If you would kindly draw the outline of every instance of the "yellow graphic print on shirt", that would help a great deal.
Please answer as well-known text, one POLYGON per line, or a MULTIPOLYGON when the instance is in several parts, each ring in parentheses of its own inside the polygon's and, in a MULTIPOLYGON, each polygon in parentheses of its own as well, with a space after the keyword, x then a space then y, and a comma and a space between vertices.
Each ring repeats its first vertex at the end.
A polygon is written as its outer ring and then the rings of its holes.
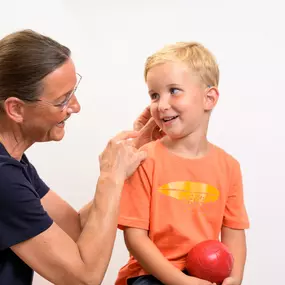
POLYGON ((190 204, 203 204, 217 201, 219 197, 219 190, 213 186, 204 183, 187 181, 179 181, 175 182, 172 182, 165 184, 158 189, 159 192, 165 195, 176 199, 181 200, 190 204))

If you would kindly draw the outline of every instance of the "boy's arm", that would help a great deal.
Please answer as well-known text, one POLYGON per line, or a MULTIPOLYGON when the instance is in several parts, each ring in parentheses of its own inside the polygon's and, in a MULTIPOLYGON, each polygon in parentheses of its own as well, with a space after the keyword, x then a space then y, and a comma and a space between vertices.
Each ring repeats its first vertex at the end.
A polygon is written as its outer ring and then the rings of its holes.
POLYGON ((162 254, 155 245, 148 237, 148 231, 146 230, 135 228, 126 228, 124 231, 125 240, 127 248, 130 252, 146 271, 150 274, 154 276, 164 284, 167 285, 211 285, 212 283, 207 281, 192 277, 188 276, 182 272, 177 268, 170 263, 162 254))
POLYGON ((240 165, 235 159, 233 165, 231 179, 231 184, 228 196, 224 214, 223 225, 221 231, 221 241, 227 246, 228 246, 233 255, 235 260, 233 269, 230 277, 225 279, 222 285, 240 285, 242 281, 243 277, 244 268, 246 260, 246 246, 245 229, 249 228, 249 221, 244 201, 243 186, 243 182, 241 170, 240 165))
POLYGON ((241 285, 242 283, 243 276, 245 263, 246 259, 246 245, 245 230, 233 229, 224 226, 222 227, 221 236, 221 240, 229 249, 233 255, 234 259, 234 264, 232 272, 230 276, 231 278, 226 279, 223 284, 224 285, 241 285))

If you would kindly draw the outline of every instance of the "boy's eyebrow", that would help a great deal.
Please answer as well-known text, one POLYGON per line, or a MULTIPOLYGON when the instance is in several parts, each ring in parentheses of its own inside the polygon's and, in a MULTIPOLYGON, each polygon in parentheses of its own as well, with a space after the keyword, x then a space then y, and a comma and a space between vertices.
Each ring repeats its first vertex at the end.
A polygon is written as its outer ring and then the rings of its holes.
POLYGON ((171 83, 173 84, 168 84, 167 87, 180 86, 182 85, 175 83, 171 83))
MULTIPOLYGON (((170 83, 172 84, 167 84, 166 86, 167 88, 176 86, 177 87, 181 87, 181 85, 177 83, 170 83)), ((148 92, 149 94, 154 92, 154 90, 150 89, 148 92)))

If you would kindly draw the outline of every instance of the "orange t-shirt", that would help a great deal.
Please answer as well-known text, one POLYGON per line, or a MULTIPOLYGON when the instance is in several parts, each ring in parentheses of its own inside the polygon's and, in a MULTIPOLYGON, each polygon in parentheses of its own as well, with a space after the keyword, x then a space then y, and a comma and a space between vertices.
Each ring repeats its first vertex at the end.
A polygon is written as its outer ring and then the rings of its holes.
MULTIPOLYGON (((242 179, 239 163, 231 156, 221 149, 211 144, 210 150, 205 157, 197 159, 186 159, 171 153, 159 140, 148 144, 144 148, 148 153, 148 157, 137 170, 126 182, 122 194, 118 227, 123 230, 125 226, 148 230, 150 238, 162 253, 173 265, 182 270, 185 268, 186 255, 195 244, 207 239, 218 239, 222 225, 237 229, 244 229, 249 227, 248 216, 244 205, 242 179)), ((132 255, 127 263, 119 272, 115 285, 126 285, 129 278, 147 274, 132 255)))

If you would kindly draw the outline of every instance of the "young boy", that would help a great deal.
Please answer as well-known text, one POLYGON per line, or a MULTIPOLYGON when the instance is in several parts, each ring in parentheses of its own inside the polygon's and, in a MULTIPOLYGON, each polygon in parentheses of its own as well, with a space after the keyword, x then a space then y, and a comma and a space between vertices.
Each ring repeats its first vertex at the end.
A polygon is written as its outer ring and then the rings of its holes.
POLYGON ((162 49, 147 59, 145 70, 145 78, 151 99, 150 110, 155 122, 165 134, 163 138, 147 144, 144 148, 148 153, 148 157, 126 183, 122 195, 119 223, 119 228, 124 230, 125 242, 131 255, 129 261, 119 272, 116 285, 160 284, 179 285, 203 285, 212 284, 207 281, 189 276, 185 270, 185 259, 191 248, 201 241, 209 239, 219 239, 228 246, 234 257, 234 267, 230 277, 224 280, 223 285, 241 285, 246 255, 246 245, 244 229, 249 227, 247 213, 244 205, 242 179, 239 162, 230 155, 207 140, 207 132, 210 115, 218 100, 219 70, 213 55, 199 43, 178 43, 162 49))

